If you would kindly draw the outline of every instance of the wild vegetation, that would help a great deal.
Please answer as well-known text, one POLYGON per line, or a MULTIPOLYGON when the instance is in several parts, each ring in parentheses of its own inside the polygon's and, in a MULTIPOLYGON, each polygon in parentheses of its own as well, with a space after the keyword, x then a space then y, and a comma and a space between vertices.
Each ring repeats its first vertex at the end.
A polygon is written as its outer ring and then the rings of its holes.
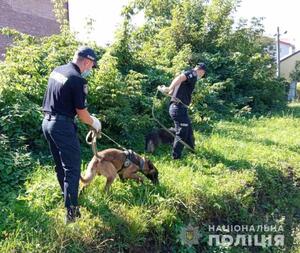
MULTIPOLYGON (((123 145, 141 153, 144 147, 144 135, 156 125, 151 116, 151 110, 153 103, 157 117, 167 126, 171 126, 167 111, 168 98, 154 96, 157 85, 168 85, 176 74, 200 61, 205 62, 208 68, 207 77, 198 82, 190 112, 196 133, 197 154, 186 154, 182 161, 171 161, 167 146, 151 157, 160 172, 160 186, 140 185, 133 182, 115 183, 111 194, 106 195, 101 191, 104 181, 100 176, 84 194, 80 196, 83 218, 74 225, 63 226, 63 205, 48 149, 41 132, 41 104, 49 75, 53 68, 70 61, 79 43, 64 26, 60 34, 45 38, 37 38, 8 29, 2 29, 2 33, 14 37, 14 43, 7 51, 6 58, 0 65, 0 180, 1 184, 0 203, 0 247, 3 252, 217 252, 291 252, 297 249, 297 230, 299 226, 299 165, 298 142, 299 108, 298 104, 286 109, 286 83, 282 80, 275 79, 274 62, 265 50, 266 42, 262 36, 263 28, 259 19, 253 19, 250 25, 243 21, 234 27, 232 15, 238 3, 231 0, 213 0, 208 3, 198 0, 167 0, 145 1, 135 0, 123 9, 124 21, 118 31, 114 42, 105 48, 95 47, 99 57, 99 66, 89 79, 88 109, 101 119, 104 131, 123 145), (285 247, 248 248, 239 246, 224 248, 207 246, 209 224, 267 224, 284 226, 285 247), (189 222, 199 227, 201 235, 198 245, 191 247, 181 244, 179 234, 189 222), (140 11, 144 11, 145 23, 141 28, 133 26, 131 18, 140 11)), ((83 141, 88 128, 79 122, 79 133, 82 144, 83 158, 82 171, 91 157, 91 150, 83 141)), ((99 149, 115 145, 103 137, 98 144, 99 149)))

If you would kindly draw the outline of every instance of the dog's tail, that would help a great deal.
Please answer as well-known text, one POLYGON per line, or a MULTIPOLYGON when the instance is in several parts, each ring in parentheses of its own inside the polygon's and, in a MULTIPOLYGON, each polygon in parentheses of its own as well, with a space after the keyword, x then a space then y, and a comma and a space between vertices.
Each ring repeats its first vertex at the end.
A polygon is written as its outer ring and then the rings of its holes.
POLYGON ((84 176, 80 175, 80 179, 82 183, 86 186, 87 185, 93 180, 94 176, 95 175, 86 175, 84 176))
POLYGON ((95 170, 93 169, 94 165, 94 163, 95 162, 91 161, 88 166, 86 171, 85 176, 80 175, 80 179, 82 183, 83 183, 85 187, 86 186, 92 181, 96 174, 95 170))

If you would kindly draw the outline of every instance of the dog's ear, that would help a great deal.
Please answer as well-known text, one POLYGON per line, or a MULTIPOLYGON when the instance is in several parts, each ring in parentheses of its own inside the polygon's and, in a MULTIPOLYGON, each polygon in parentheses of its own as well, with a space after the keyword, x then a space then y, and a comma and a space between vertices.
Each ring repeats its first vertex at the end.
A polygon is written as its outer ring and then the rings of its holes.
POLYGON ((149 171, 148 172, 146 176, 146 177, 152 181, 152 183, 156 185, 159 184, 158 173, 158 171, 151 161, 147 159, 145 159, 146 164, 147 163, 149 171))

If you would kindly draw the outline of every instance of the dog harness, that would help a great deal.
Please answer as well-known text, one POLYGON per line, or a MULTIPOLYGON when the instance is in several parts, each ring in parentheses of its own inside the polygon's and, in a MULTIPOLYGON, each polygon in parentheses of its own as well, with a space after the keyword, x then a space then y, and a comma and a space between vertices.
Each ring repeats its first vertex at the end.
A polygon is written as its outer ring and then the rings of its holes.
POLYGON ((125 150, 124 152, 126 157, 123 165, 120 171, 117 172, 120 173, 123 169, 128 167, 132 164, 134 164, 138 166, 140 170, 140 171, 144 171, 144 163, 145 163, 143 159, 137 159, 136 155, 135 154, 132 150, 125 150))

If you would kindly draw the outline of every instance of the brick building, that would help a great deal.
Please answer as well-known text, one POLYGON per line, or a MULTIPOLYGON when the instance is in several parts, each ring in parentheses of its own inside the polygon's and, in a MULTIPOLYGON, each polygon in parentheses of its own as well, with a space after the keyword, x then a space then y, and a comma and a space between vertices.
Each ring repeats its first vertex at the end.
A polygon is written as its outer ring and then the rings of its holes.
MULTIPOLYGON (((0 28, 7 27, 13 28, 23 33, 30 34, 36 36, 46 36, 60 32, 59 31, 59 25, 56 21, 53 11, 53 6, 50 0, 0 0, 0 28)), ((4 58, 5 48, 11 43, 11 39, 6 36, 0 35, 0 58, 4 58)))

